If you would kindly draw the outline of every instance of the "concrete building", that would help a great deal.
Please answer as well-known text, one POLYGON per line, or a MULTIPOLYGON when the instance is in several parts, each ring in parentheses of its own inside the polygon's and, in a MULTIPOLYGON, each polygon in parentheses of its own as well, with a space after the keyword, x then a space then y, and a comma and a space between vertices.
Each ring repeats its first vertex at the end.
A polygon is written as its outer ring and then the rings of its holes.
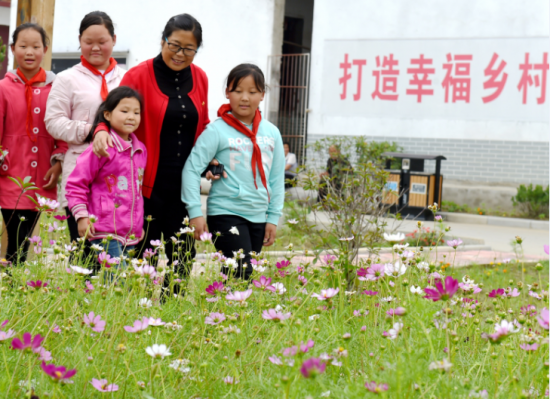
POLYGON ((231 68, 241 62, 253 62, 265 68, 272 90, 264 112, 299 146, 301 141, 311 142, 329 135, 364 135, 373 140, 395 141, 407 152, 441 154, 447 157, 442 171, 448 183, 460 180, 486 185, 548 184, 549 104, 548 57, 550 30, 548 0, 468 0, 457 2, 430 0, 404 1, 348 0, 344 1, 314 0, 162 0, 155 2, 143 0, 78 0, 56 0, 53 42, 53 70, 59 70, 78 60, 78 28, 81 18, 89 11, 100 9, 110 14, 115 22, 117 35, 116 57, 129 68, 159 53, 162 28, 170 16, 184 12, 194 15, 203 25, 204 43, 195 61, 210 77, 210 118, 215 118, 217 109, 224 101, 224 80, 231 68))

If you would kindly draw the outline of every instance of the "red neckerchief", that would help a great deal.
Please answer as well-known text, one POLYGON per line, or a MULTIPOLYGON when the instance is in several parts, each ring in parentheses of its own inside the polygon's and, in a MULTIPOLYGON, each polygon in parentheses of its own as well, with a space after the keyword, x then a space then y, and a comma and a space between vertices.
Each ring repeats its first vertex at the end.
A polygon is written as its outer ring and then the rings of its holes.
MULTIPOLYGON (((251 159, 251 165, 256 189, 258 189, 256 182, 256 166, 260 173, 261 180, 267 192, 268 191, 266 179, 262 161, 261 151, 257 143, 256 138, 261 120, 262 119, 260 111, 257 109, 254 116, 252 131, 229 112, 232 110, 230 104, 223 104, 218 111, 218 116, 222 118, 227 124, 251 139, 253 146, 253 151, 251 159)), ((269 191, 268 193, 268 200, 269 198, 269 191)))
POLYGON ((109 92, 105 76, 114 69, 117 64, 117 62, 114 58, 110 57, 110 64, 103 74, 98 70, 85 59, 84 56, 80 56, 82 65, 92 72, 94 75, 98 75, 102 77, 102 84, 100 94, 103 101, 105 101, 107 97, 109 92))
POLYGON ((27 106, 26 125, 27 134, 31 141, 36 142, 37 140, 36 135, 32 135, 32 123, 33 119, 32 112, 32 101, 33 93, 32 85, 35 83, 42 83, 46 81, 46 71, 42 68, 29 80, 25 77, 23 73, 18 68, 16 72, 19 77, 21 78, 25 85, 25 94, 27 106))

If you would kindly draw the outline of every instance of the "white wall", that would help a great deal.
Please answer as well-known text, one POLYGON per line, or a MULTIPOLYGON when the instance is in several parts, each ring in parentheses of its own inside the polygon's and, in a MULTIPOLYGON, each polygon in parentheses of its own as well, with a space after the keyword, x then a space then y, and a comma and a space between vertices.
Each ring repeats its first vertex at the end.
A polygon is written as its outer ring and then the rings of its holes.
POLYGON ((162 0, 158 1, 142 0, 80 0, 76 2, 71 0, 56 0, 53 40, 53 52, 71 52, 78 51, 78 31, 81 19, 90 11, 100 10, 109 14, 114 21, 117 40, 115 51, 130 51, 127 66, 131 67, 147 59, 155 57, 160 51, 161 34, 168 19, 176 14, 187 13, 192 15, 201 23, 203 31, 203 44, 196 57, 194 63, 204 69, 209 79, 209 96, 210 118, 215 119, 218 107, 227 100, 223 93, 225 79, 232 68, 240 63, 249 62, 257 64, 266 73, 267 57, 273 50, 273 22, 277 0, 234 0, 230 2, 214 0, 162 0))
MULTIPOLYGON (((548 122, 455 120, 390 118, 368 118, 358 114, 354 116, 331 116, 322 113, 322 101, 325 83, 323 79, 324 62, 330 56, 324 53, 326 40, 381 39, 489 38, 522 37, 548 37, 550 33, 549 20, 549 2, 545 0, 472 0, 452 1, 430 0, 387 0, 383 1, 365 0, 349 0, 338 2, 331 0, 315 0, 312 48, 312 59, 308 133, 312 135, 343 134, 362 134, 387 137, 405 136, 409 137, 438 138, 468 137, 473 139, 531 141, 548 142, 548 122)), ((547 93, 547 105, 550 100, 547 93)))

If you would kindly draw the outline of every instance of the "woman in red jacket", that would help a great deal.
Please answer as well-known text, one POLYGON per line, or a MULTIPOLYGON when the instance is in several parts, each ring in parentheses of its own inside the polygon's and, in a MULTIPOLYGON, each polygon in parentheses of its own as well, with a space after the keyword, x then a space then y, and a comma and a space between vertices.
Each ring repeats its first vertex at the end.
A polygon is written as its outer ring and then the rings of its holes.
MULTIPOLYGON (((150 240, 160 240, 162 235, 167 243, 165 248, 167 257, 171 262, 181 257, 175 271, 182 277, 187 276, 195 252, 192 240, 178 253, 170 239, 184 227, 182 223, 187 216, 185 205, 181 201, 181 174, 186 161, 196 140, 209 122, 207 97, 208 89, 208 81, 205 72, 193 64, 194 57, 202 42, 202 29, 200 24, 192 15, 182 14, 171 18, 166 25, 162 37, 162 50, 158 56, 143 62, 127 72, 122 80, 121 85, 129 86, 139 91, 143 98, 142 121, 135 134, 146 146, 148 153, 147 166, 143 180, 145 215, 154 219, 144 225, 148 227, 146 249, 155 250, 150 244, 150 240)), ((107 145, 112 146, 109 135, 104 131, 97 131, 93 143, 95 155, 108 156, 105 150, 107 145)), ((184 243, 189 235, 182 234, 180 238, 184 243)))

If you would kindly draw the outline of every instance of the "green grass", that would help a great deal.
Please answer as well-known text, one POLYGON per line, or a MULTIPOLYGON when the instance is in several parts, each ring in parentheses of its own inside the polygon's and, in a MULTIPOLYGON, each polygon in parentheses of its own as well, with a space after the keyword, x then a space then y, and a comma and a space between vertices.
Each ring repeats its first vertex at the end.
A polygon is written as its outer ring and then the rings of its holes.
MULTIPOLYGON (((244 307, 227 300, 225 292, 216 303, 207 302, 206 287, 219 279, 219 264, 208 260, 205 271, 181 283, 188 293, 183 297, 170 297, 160 306, 158 301, 159 287, 152 280, 138 276, 130 267, 118 286, 101 286, 101 279, 91 279, 95 289, 89 293, 84 292, 84 278, 67 273, 67 254, 62 251, 56 259, 40 257, 32 263, 11 268, 11 277, 3 273, 0 282, 0 320, 10 320, 3 330, 13 329, 20 338, 25 331, 44 336, 43 348, 51 352, 52 363, 78 369, 72 384, 55 383, 41 369, 37 354, 10 349, 11 338, 0 343, 0 396, 8 398, 24 397, 30 382, 39 398, 93 398, 106 397, 129 398, 319 398, 322 394, 331 398, 363 398, 372 394, 365 389, 365 382, 388 383, 389 389, 378 396, 389 398, 467 398, 470 392, 486 389, 492 399, 518 397, 532 388, 543 394, 548 385, 548 331, 541 328, 535 317, 521 317, 520 308, 528 304, 536 305, 537 312, 548 305, 548 297, 541 301, 530 297, 528 285, 538 284, 535 292, 548 291, 548 261, 539 266, 514 263, 441 270, 432 265, 432 270, 461 280, 466 275, 483 285, 481 294, 467 296, 480 302, 470 318, 461 316, 466 311, 461 302, 431 302, 408 290, 413 283, 425 288, 427 274, 412 266, 399 278, 384 278, 374 283, 355 280, 354 294, 346 295, 347 285, 338 269, 346 260, 336 260, 334 269, 300 265, 292 258, 288 277, 279 277, 274 258, 263 275, 284 284, 288 292, 279 295, 251 286, 253 292, 244 307), (524 331, 509 335, 499 346, 482 338, 482 332, 492 333, 498 319, 523 319, 524 331), (335 356, 344 351, 349 355, 335 358, 341 366, 327 365, 325 371, 314 379, 302 377, 300 368, 304 360, 324 354, 335 356), (141 334, 128 333, 123 329, 144 316, 160 318, 179 327, 150 327, 141 334), (105 332, 95 333, 83 323, 83 316, 92 311, 106 321, 105 332), (262 311, 278 306, 291 313, 290 319, 280 322, 262 319, 262 311), (530 353, 520 349, 521 339, 530 329, 540 337, 538 350, 530 353), (522 290, 519 297, 490 299, 486 295, 493 289, 520 286, 522 290), (280 351, 311 339, 316 343, 308 352, 285 358, 280 351), (93 378, 104 378, 120 387, 113 394, 97 392, 90 383, 93 378), (163 359, 152 359, 144 350, 155 343, 168 345, 171 355, 163 359), (331 301, 320 301, 310 295, 331 287, 341 290, 331 301), (223 312, 227 318, 218 327, 205 324, 205 317, 212 312, 223 312), (429 369, 429 364, 447 358, 453 365, 448 373, 429 369), (176 359, 189 359, 189 372, 183 373, 168 367, 176 359), (403 323, 403 329, 394 341, 382 335, 398 321, 403 323), (268 358, 274 355, 295 361, 293 366, 273 364, 268 358), (403 317, 388 318, 385 312, 399 306, 407 310, 403 317), (305 268, 307 295, 298 281, 297 265, 305 268), (32 280, 49 281, 47 289, 31 289, 26 283, 32 280), (153 299, 154 305, 148 310, 137 305, 141 298, 153 299), (435 328, 434 319, 448 322, 448 329, 435 328), (360 295, 364 289, 379 291, 377 296, 360 295), (231 325, 241 330, 239 334, 223 332, 231 325), (224 383, 226 376, 240 381, 233 385, 224 383), (388 303, 380 300, 391 295, 395 300, 388 303), (369 312, 355 317, 354 311, 369 312), (60 333, 53 332, 53 326, 59 326, 60 333)), ((227 285, 233 292, 248 289, 246 282, 231 279, 227 285)), ((453 299, 465 297, 459 290, 453 299)))

